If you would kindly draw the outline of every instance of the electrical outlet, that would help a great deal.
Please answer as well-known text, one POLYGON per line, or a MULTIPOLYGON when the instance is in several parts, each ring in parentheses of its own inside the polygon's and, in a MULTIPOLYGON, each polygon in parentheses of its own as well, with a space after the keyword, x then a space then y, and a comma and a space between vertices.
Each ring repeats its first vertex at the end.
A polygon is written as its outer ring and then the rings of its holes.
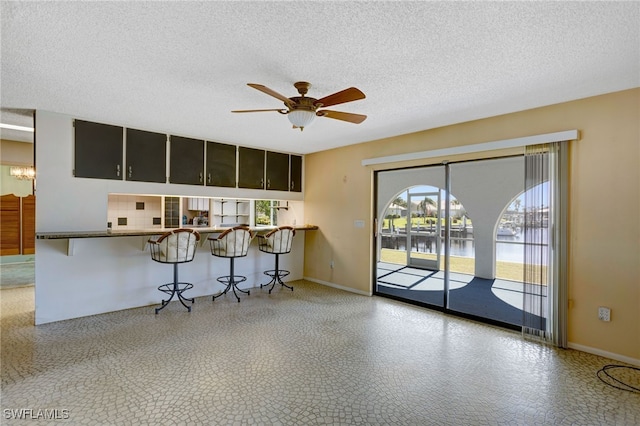
POLYGON ((610 308, 606 307, 599 307, 598 310, 598 316, 599 320, 603 321, 608 322, 610 321, 610 317, 611 311, 610 313, 610 308))

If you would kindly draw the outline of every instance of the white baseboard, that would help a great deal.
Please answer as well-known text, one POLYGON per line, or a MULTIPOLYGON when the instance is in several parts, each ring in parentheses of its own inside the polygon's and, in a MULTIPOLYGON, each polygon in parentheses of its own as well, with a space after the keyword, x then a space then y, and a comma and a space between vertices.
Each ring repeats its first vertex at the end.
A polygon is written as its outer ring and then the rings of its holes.
POLYGON ((338 289, 366 296, 372 296, 372 293, 359 290, 348 287, 346 287, 333 283, 325 281, 307 277, 303 277, 304 280, 310 281, 319 284, 338 289))
POLYGON ((568 348, 573 349, 592 354, 612 359, 618 361, 624 362, 633 365, 640 366, 640 359, 637 359, 613 353, 595 348, 590 347, 574 343, 568 342, 568 348))

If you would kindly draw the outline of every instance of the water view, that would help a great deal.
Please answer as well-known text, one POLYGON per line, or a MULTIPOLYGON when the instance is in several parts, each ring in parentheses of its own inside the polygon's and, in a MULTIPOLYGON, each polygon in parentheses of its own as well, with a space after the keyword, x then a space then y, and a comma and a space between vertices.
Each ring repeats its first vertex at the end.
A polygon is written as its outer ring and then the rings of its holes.
MULTIPOLYGON (((496 238, 496 261, 510 262, 515 263, 524 263, 524 248, 525 236, 523 231, 518 228, 514 236, 498 235, 496 238)), ((475 249, 474 242, 472 237, 463 238, 451 237, 450 254, 452 256, 471 258, 475 257, 475 249)), ((399 233, 395 236, 388 237, 382 234, 383 241, 382 248, 391 248, 402 251, 406 251, 406 234, 399 233), (386 237, 394 240, 392 241, 385 241, 386 237)), ((547 249, 547 228, 536 228, 528 231, 531 234, 529 239, 533 241, 543 240, 541 257, 545 260, 543 264, 546 264, 547 249)), ((425 249, 422 245, 418 245, 418 251, 435 252, 435 243, 425 249)), ((444 254, 443 250, 440 254, 444 254)))

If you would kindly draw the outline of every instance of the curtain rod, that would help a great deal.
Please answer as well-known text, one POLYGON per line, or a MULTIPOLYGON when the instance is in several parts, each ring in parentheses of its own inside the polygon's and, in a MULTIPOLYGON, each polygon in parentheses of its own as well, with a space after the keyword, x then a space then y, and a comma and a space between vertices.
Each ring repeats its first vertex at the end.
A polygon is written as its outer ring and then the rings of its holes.
POLYGON ((569 130, 564 131, 524 137, 466 145, 440 149, 416 152, 366 159, 361 161, 362 166, 423 159, 452 155, 466 154, 494 150, 519 147, 530 145, 563 141, 578 140, 579 136, 578 130, 569 130))

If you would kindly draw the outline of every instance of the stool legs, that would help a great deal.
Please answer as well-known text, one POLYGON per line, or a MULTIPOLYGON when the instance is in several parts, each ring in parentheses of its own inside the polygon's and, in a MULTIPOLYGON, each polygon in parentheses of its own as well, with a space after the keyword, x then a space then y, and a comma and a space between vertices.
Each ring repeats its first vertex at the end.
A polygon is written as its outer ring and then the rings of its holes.
POLYGON ((293 287, 287 285, 281 280, 290 274, 290 271, 284 270, 279 270, 279 254, 275 253, 275 270, 268 270, 263 273, 272 278, 270 282, 265 284, 261 284, 260 287, 265 287, 271 285, 271 287, 269 290, 269 295, 274 288, 276 283, 278 283, 282 286, 287 288, 293 291, 293 287))
POLYGON ((186 298, 181 294, 185 291, 192 288, 194 284, 188 283, 184 283, 178 282, 178 264, 174 262, 174 279, 173 283, 165 284, 158 287, 158 291, 159 290, 171 296, 166 300, 163 299, 162 302, 161 307, 155 309, 155 313, 158 314, 158 312, 166 307, 172 299, 176 296, 183 306, 187 308, 189 313, 191 310, 191 306, 186 305, 185 301, 190 301, 188 302, 194 303, 195 300, 192 298, 186 298))
POLYGON ((230 275, 217 278, 217 281, 227 286, 221 293, 212 296, 213 302, 216 298, 226 294, 230 290, 232 290, 239 304, 240 299, 237 293, 238 292, 244 293, 250 296, 250 290, 244 290, 240 289, 237 285, 242 282, 246 281, 246 277, 237 275, 234 274, 234 258, 230 258, 230 275))

